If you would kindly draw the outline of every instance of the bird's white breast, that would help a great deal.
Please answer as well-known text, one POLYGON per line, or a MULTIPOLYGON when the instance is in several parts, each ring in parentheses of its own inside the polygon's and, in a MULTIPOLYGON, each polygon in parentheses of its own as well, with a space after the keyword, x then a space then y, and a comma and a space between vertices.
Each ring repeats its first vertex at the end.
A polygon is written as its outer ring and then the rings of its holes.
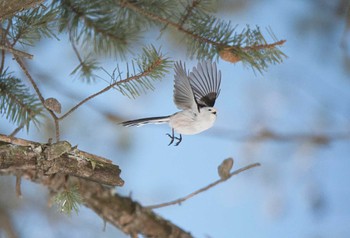
POLYGON ((208 129, 213 126, 214 123, 216 119, 216 115, 206 110, 201 110, 201 112, 197 113, 194 112, 190 110, 186 110, 173 114, 170 118, 169 124, 177 133, 187 135, 197 134, 208 129))

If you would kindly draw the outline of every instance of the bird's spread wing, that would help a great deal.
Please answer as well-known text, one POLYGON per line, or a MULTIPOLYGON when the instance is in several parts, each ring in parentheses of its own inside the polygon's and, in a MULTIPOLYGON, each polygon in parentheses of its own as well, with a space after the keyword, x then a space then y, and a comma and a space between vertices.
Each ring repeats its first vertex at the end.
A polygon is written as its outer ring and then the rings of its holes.
POLYGON ((219 95, 220 91, 221 77, 221 71, 217 71, 216 62, 204 61, 206 62, 198 63, 197 67, 194 67, 192 72, 189 75, 189 82, 193 92, 198 108, 205 107, 213 107, 216 99, 219 95))
POLYGON ((186 110, 186 109, 197 110, 197 106, 192 88, 190 84, 188 73, 187 73, 185 65, 184 65, 180 62, 176 62, 175 65, 175 74, 174 79, 175 77, 174 86, 174 102, 179 109, 186 110))

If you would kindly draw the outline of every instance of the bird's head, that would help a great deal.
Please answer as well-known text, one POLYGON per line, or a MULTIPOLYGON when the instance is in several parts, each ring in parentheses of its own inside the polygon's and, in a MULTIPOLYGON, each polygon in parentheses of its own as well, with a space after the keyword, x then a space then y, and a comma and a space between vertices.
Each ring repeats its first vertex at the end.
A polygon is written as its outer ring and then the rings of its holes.
POLYGON ((200 109, 201 113, 204 113, 210 115, 208 116, 216 117, 217 112, 216 108, 212 107, 204 107, 200 109))

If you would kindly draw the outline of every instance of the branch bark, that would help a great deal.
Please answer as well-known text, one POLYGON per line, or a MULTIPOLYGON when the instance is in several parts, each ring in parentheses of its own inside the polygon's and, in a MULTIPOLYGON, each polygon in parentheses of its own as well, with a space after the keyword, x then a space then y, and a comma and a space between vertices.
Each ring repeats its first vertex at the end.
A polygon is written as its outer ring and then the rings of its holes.
POLYGON ((191 235, 175 225, 159 216, 151 210, 142 206, 128 197, 124 197, 114 193, 110 186, 121 186, 125 183, 119 176, 121 171, 117 165, 113 165, 109 160, 100 157, 74 148, 69 143, 64 141, 53 144, 43 144, 17 138, 11 138, 0 134, 0 175, 8 174, 22 177, 47 187, 50 192, 54 194, 63 190, 69 184, 79 186, 79 192, 83 200, 84 205, 90 208, 104 220, 110 223, 125 233, 133 237, 141 234, 145 237, 156 237, 187 238, 192 237, 191 235))
POLYGON ((0 3, 0 20, 10 17, 14 15, 19 12, 32 7, 36 6, 41 3, 45 1, 43 0, 1 0, 0 3))

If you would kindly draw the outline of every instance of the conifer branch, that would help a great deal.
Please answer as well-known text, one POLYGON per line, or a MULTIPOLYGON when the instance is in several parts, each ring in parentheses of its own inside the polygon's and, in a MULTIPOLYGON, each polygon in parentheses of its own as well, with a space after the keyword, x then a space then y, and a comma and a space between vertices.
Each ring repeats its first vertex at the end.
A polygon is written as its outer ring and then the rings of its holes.
POLYGON ((26 9, 28 9, 38 5, 45 1, 43 0, 9 0, 11 1, 7 1, 2 4, 1 3, 0 21, 7 18, 12 16, 26 9))
POLYGON ((65 0, 63 1, 58 1, 58 7, 61 11, 61 24, 60 31, 67 29, 72 33, 76 41, 80 41, 85 49, 89 50, 90 52, 92 47, 94 53, 112 55, 118 54, 124 56, 125 51, 128 44, 137 40, 138 38, 139 29, 134 27, 130 27, 129 22, 124 18, 120 18, 115 8, 116 8, 112 1, 107 1, 103 4, 96 2, 81 4, 81 1, 71 0, 65 0))
MULTIPOLYGON (((142 61, 136 62, 139 68, 139 72, 135 74, 124 79, 120 79, 121 75, 120 72, 117 77, 110 85, 95 93, 86 98, 73 107, 60 117, 59 116, 58 120, 62 120, 82 105, 88 101, 108 91, 113 88, 117 88, 121 92, 126 95, 125 89, 133 93, 138 93, 135 85, 139 84, 144 87, 148 88, 152 86, 149 83, 148 78, 156 79, 160 79, 164 74, 169 66, 169 62, 167 58, 164 58, 153 46, 149 49, 145 49, 143 55, 139 57, 142 61), (142 81, 143 78, 147 81, 142 81)), ((126 73, 129 75, 129 72, 126 73)))
MULTIPOLYGON (((268 44, 258 28, 251 30, 249 26, 243 30, 241 34, 234 34, 235 28, 230 27, 230 22, 228 23, 219 20, 214 17, 209 15, 202 11, 198 13, 192 13, 198 3, 196 0, 192 0, 192 5, 189 5, 185 14, 181 16, 178 22, 173 21, 170 17, 163 17, 148 11, 131 1, 127 0, 120 0, 120 6, 131 10, 152 20, 174 28, 186 35, 189 42, 189 53, 192 58, 195 54, 197 59, 212 59, 219 56, 224 60, 234 63, 240 61, 247 64, 253 68, 261 72, 267 68, 269 64, 273 64, 280 63, 286 56, 276 47, 284 44, 286 40, 277 40, 272 43, 268 44)), ((269 35, 273 36, 272 31, 269 35)))
POLYGON ((20 83, 20 80, 13 77, 5 72, 6 73, 0 74, 0 113, 6 115, 6 118, 22 126, 26 126, 29 130, 29 124, 32 120, 35 125, 38 121, 38 117, 42 114, 42 108, 40 103, 34 95, 29 94, 28 89, 24 85, 20 83))
MULTIPOLYGON (((103 185, 116 186, 122 186, 124 182, 119 176, 121 171, 118 166, 112 164, 106 160, 102 159, 98 160, 94 170, 88 158, 94 158, 94 155, 82 156, 81 151, 71 147, 68 142, 61 142, 50 145, 16 138, 10 138, 0 134, 0 141, 5 142, 0 144, 0 175, 15 175, 19 174, 24 178, 40 184, 48 188, 52 195, 59 194, 65 191, 69 193, 68 188, 72 186, 77 188, 83 204, 91 209, 105 221, 110 223, 126 234, 136 237, 139 233, 145 237, 163 238, 163 237, 186 238, 193 237, 189 233, 161 217, 149 209, 145 208, 130 198, 121 196, 115 193, 111 188, 103 185)), ((72 194, 68 194, 70 202, 76 201, 72 194)), ((63 199, 68 198, 64 195, 63 199)), ((82 154, 89 154, 85 152, 82 154)))
POLYGON ((201 1, 202 0, 193 0, 191 4, 186 7, 186 11, 184 15, 182 16, 181 20, 180 20, 178 25, 182 27, 187 20, 190 16, 192 12, 197 6, 201 1))
POLYGON ((137 13, 142 15, 154 21, 162 23, 173 27, 181 32, 182 32, 193 37, 202 42, 211 43, 209 44, 217 45, 218 43, 202 37, 198 35, 194 34, 190 31, 186 29, 181 25, 184 23, 178 23, 171 21, 166 18, 161 17, 155 14, 148 12, 134 4, 128 0, 120 0, 120 5, 136 12, 137 13))
POLYGON ((73 50, 77 57, 79 62, 79 65, 72 71, 71 75, 73 75, 77 73, 78 72, 80 72, 79 78, 84 79, 86 79, 87 82, 89 82, 95 78, 97 76, 93 74, 93 71, 98 69, 97 65, 95 60, 90 58, 89 55, 85 58, 87 59, 83 59, 78 50, 74 39, 72 35, 72 31, 69 31, 70 42, 72 46, 73 50))
POLYGON ((43 37, 54 38, 58 39, 54 33, 54 29, 56 28, 57 14, 56 9, 51 9, 40 7, 33 9, 27 10, 18 15, 17 15, 12 18, 7 20, 10 25, 11 23, 11 31, 7 35, 12 47, 14 47, 18 43, 25 45, 32 45, 43 37))

